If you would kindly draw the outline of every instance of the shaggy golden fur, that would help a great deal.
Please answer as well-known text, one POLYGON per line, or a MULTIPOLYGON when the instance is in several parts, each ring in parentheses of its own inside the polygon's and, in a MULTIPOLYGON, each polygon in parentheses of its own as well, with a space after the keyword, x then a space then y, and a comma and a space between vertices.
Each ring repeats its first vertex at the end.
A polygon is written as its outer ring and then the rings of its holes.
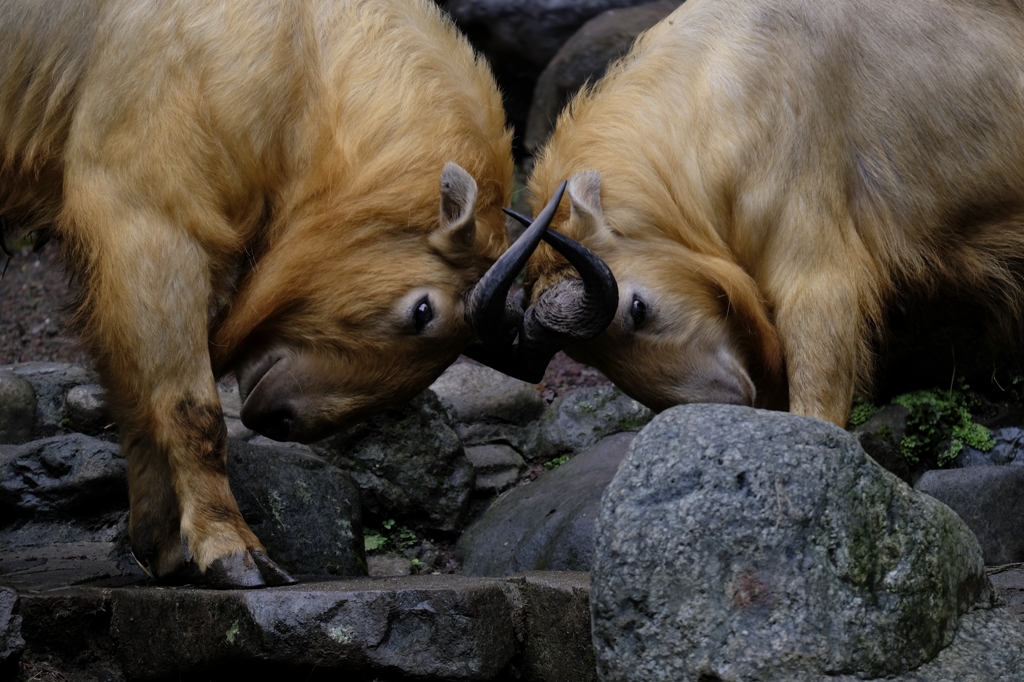
MULTIPOLYGON (((568 353, 603 370, 628 393, 655 408, 691 401, 720 401, 787 407, 793 412, 845 424, 855 388, 867 389, 872 370, 872 339, 882 331, 885 307, 905 297, 932 295, 941 284, 966 293, 1004 322, 1015 323, 1021 313, 1024 251, 1024 8, 1018 0, 690 0, 646 34, 600 83, 579 95, 564 114, 536 166, 529 186, 539 205, 562 179, 572 176, 570 205, 554 224, 604 257, 621 284, 620 313, 609 329, 592 342, 568 346, 568 353), (635 326, 630 309, 636 299, 647 308, 635 326)), ((532 297, 572 272, 549 248, 536 254, 526 281, 532 297)))
POLYGON ((0 214, 8 224, 6 239, 49 225, 83 291, 77 321, 96 361, 120 424, 123 451, 129 459, 133 547, 161 576, 182 567, 182 549, 202 572, 222 558, 253 568, 248 553, 263 549, 241 519, 224 475, 225 439, 214 375, 233 368, 252 379, 256 428, 286 402, 292 438, 307 440, 423 390, 474 336, 463 315, 463 295, 507 245, 500 207, 510 199, 512 164, 500 97, 489 70, 430 0, 236 0, 204 4, 172 0, 0 0, 0 214), (425 300, 433 315, 424 325, 411 314, 425 300))

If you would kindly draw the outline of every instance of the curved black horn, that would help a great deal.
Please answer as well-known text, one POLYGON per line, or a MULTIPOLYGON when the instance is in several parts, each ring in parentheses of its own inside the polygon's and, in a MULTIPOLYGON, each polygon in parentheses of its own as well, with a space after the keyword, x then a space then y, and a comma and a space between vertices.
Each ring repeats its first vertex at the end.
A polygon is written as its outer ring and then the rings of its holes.
MULTIPOLYGON (((618 292, 616 280, 605 262, 590 250, 578 242, 558 232, 546 230, 542 238, 568 260, 581 276, 580 282, 567 281, 554 286, 543 294, 537 304, 538 320, 548 329, 581 340, 592 338, 605 329, 613 320, 618 307, 618 292)), ((510 209, 503 209, 506 214, 520 222, 529 221, 526 217, 510 209)))
POLYGON ((474 288, 469 300, 469 314, 471 323, 484 344, 499 342, 504 334, 500 331, 506 327, 505 321, 509 289, 546 232, 565 190, 567 182, 563 180, 549 202, 518 240, 496 261, 474 288))
POLYGON ((617 284, 608 266, 590 250, 573 240, 547 228, 565 188, 563 181, 552 199, 534 221, 510 209, 503 210, 528 228, 513 247, 518 247, 516 256, 503 255, 471 294, 470 318, 482 340, 465 349, 464 354, 506 374, 533 383, 541 381, 550 360, 560 348, 563 335, 582 340, 592 338, 605 329, 614 317, 618 304, 617 284), (537 305, 523 311, 521 292, 516 300, 509 299, 507 293, 513 280, 543 238, 577 269, 581 279, 561 282, 543 293, 537 305), (512 344, 518 331, 518 343, 512 344))

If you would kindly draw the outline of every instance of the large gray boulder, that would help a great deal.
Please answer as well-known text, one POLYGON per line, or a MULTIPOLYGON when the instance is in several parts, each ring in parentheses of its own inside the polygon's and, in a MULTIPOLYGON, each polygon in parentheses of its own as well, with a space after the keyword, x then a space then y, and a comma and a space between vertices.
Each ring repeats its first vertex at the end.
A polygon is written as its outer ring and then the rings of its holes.
POLYGON ((447 411, 434 393, 427 390, 402 407, 390 410, 313 445, 313 450, 333 464, 349 473, 359 488, 364 508, 375 517, 393 519, 422 530, 449 532, 459 528, 474 488, 474 469, 465 455, 462 443, 453 428, 447 411))
POLYGON ((532 483, 512 489, 497 499, 479 520, 464 532, 458 543, 459 550, 464 559, 463 574, 478 576, 500 576, 535 570, 589 571, 593 561, 595 524, 602 493, 614 475, 635 434, 623 433, 606 438, 594 447, 541 476, 532 483))
POLYGON ((977 541, 960 519, 944 505, 907 487, 865 455, 853 436, 833 425, 812 419, 725 405, 692 405, 667 410, 642 431, 603 499, 592 574, 592 614, 598 667, 603 680, 678 680, 761 681, 846 680, 894 677, 901 680, 1018 679, 1024 677, 1024 631, 1005 610, 991 610, 993 600, 977 541))
POLYGON ((610 9, 583 24, 560 48, 538 78, 529 111, 523 144, 530 153, 537 153, 553 129, 558 115, 569 100, 585 82, 594 82, 603 76, 609 64, 626 53, 638 35, 666 17, 681 4, 681 0, 658 0, 633 7, 610 9))

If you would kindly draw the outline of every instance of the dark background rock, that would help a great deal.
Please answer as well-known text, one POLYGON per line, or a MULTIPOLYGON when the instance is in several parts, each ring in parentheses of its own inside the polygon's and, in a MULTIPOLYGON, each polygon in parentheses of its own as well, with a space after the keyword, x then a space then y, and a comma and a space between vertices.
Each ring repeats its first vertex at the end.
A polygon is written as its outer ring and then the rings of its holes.
POLYGON ((468 446, 495 444, 508 444, 526 459, 536 458, 537 421, 548 405, 534 385, 509 377, 494 370, 477 364, 461 363, 452 366, 434 382, 431 388, 451 414, 455 430, 464 444, 468 446))
POLYGON ((937 499, 957 513, 978 538, 986 565, 1001 565, 1024 561, 1024 466, 983 466, 958 469, 928 471, 917 481, 916 489, 937 499))
POLYGON ((0 531, 0 582, 23 592, 54 589, 70 585, 89 584, 123 585, 147 580, 146 576, 133 557, 128 544, 128 515, 126 511, 112 519, 76 519, 60 521, 17 523, 0 531))
POLYGON ((237 441, 229 441, 228 479, 244 518, 276 563, 296 575, 327 575, 354 576, 367 574, 358 490, 348 474, 332 466, 322 459, 285 448, 264 448, 237 441))
POLYGON ((35 394, 31 384, 24 378, 19 376, 8 370, 2 370, 0 374, 0 443, 23 443, 31 438, 34 426, 36 403, 35 394))
POLYGON ((654 417, 653 412, 612 386, 590 388, 580 388, 570 391, 553 402, 541 421, 538 448, 539 458, 543 460, 579 453, 612 434, 638 431, 654 417))
POLYGON ((499 576, 534 570, 588 571, 593 560, 593 542, 597 512, 602 494, 625 455, 634 434, 626 433, 611 436, 529 484, 512 489, 499 498, 459 539, 459 551, 464 556, 463 574, 479 576, 499 576))
POLYGON ((65 399, 68 392, 76 386, 98 383, 98 376, 84 366, 64 363, 38 362, 30 362, 5 368, 24 378, 32 385, 36 398, 36 407, 33 431, 33 438, 41 438, 57 434, 65 430, 65 399))
MULTIPOLYGON (((126 463, 115 444, 81 434, 70 434, 14 446, 0 446, 0 580, 20 588, 52 587, 100 580, 137 581, 145 578, 128 549, 126 463)), ((271 556, 287 569, 301 575, 366 575, 358 491, 347 475, 318 458, 286 450, 268 449, 231 441, 229 445, 229 480, 245 518, 266 546, 271 556)))
POLYGON ((1016 427, 991 429, 991 436, 995 443, 991 450, 984 452, 965 445, 962 453, 957 457, 956 464, 962 467, 985 466, 997 466, 1011 464, 1019 466, 1024 465, 1024 429, 1016 427))
POLYGON ((69 389, 65 397, 63 425, 70 430, 91 435, 98 435, 105 434, 111 437, 116 435, 115 425, 106 405, 105 399, 106 391, 98 384, 83 384, 69 389))
POLYGON ((314 451, 335 465, 349 472, 359 488, 364 508, 377 519, 391 518, 421 529, 451 533, 459 528, 474 488, 474 471, 452 426, 449 415, 437 396, 428 390, 416 397, 406 406, 386 412, 314 445, 314 451))
POLYGON ((516 483, 525 466, 525 462, 519 454, 510 446, 502 444, 469 446, 465 450, 467 457, 473 465, 475 472, 475 492, 489 495, 495 495, 507 489, 516 483))
POLYGON ((144 575, 130 554, 127 531, 128 501, 125 460, 119 457, 117 445, 82 434, 69 434, 13 446, 0 446, 0 581, 20 589, 45 589, 97 580, 128 582, 144 579, 144 575))
POLYGON ((0 679, 10 679, 14 677, 21 654, 25 646, 25 642, 21 635, 21 629, 22 617, 14 613, 17 600, 17 593, 12 589, 0 586, 0 679))
POLYGON ((588 20, 609 9, 643 4, 643 0, 447 0, 444 6, 475 47, 488 58, 503 95, 508 120, 522 136, 525 127, 529 104, 538 76, 559 49, 574 32, 588 20))
POLYGON ((66 436, 57 436, 16 446, 0 446, 0 527, 17 518, 31 518, 36 521, 55 519, 91 518, 127 510, 128 502, 126 476, 127 462, 119 456, 117 445, 81 434, 71 434, 66 436))
POLYGON ((609 64, 626 53, 639 34, 663 19, 681 4, 681 0, 660 0, 640 5, 607 10, 586 22, 564 43, 539 76, 531 100, 523 142, 526 151, 535 155, 551 133, 560 111, 585 82, 594 82, 603 76, 609 64))

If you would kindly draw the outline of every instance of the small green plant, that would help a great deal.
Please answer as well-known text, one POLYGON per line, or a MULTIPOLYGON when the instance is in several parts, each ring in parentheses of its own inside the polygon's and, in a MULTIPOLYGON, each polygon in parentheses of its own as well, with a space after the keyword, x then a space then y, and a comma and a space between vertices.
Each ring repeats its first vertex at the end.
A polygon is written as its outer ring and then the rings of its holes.
POLYGON ((872 402, 861 397, 855 397, 853 400, 853 406, 850 410, 850 417, 847 421, 851 428, 859 426, 872 417, 881 409, 872 402))
POLYGON ((567 454, 544 462, 543 466, 548 469, 553 469, 565 463, 570 459, 570 455, 567 454))
POLYGON ((1024 401, 1024 376, 1019 372, 1015 372, 1010 375, 1010 380, 1011 384, 1010 393, 1014 400, 1020 402, 1024 401))
POLYGON ((974 403, 964 391, 952 390, 946 391, 922 390, 897 396, 892 402, 904 406, 909 412, 906 429, 900 444, 902 454, 909 463, 917 463, 927 454, 937 451, 941 443, 949 441, 948 447, 937 455, 937 464, 941 467, 952 461, 966 445, 982 451, 989 451, 995 444, 989 429, 973 421, 970 409, 974 403))
POLYGON ((419 538, 414 531, 402 525, 391 539, 395 549, 400 550, 408 549, 414 546, 419 542, 419 538))
POLYGON ((848 422, 850 428, 857 427, 864 423, 881 409, 872 403, 862 398, 858 397, 854 399, 848 422))
POLYGON ((377 531, 371 530, 366 530, 364 533, 364 548, 366 552, 373 552, 382 549, 387 542, 387 538, 377 531))
POLYGON ((397 526, 395 519, 387 519, 381 522, 379 529, 364 529, 364 549, 368 552, 375 552, 389 550, 400 551, 408 549, 416 545, 419 541, 419 537, 415 531, 405 526, 397 526))

